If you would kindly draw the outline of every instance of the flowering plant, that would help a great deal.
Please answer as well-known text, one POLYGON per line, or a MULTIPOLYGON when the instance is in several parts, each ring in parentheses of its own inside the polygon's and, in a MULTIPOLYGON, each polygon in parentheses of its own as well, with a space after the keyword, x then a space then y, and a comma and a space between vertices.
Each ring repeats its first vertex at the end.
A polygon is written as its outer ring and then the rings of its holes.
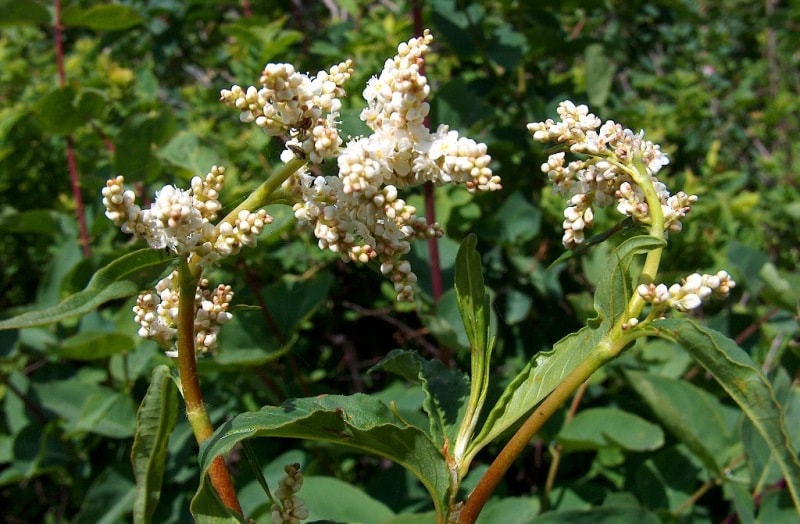
MULTIPOLYGON (((246 519, 223 456, 252 437, 289 437, 332 442, 388 458, 412 472, 430 494, 435 522, 473 523, 507 470, 548 419, 596 372, 645 337, 659 337, 679 343, 723 385, 772 448, 796 505, 800 506, 800 465, 788 439, 782 412, 763 373, 734 342, 686 317, 667 315, 693 310, 712 298, 724 299, 736 285, 725 270, 711 275, 692 274, 670 287, 657 279, 668 235, 677 233, 697 197, 681 192, 672 195, 656 175, 669 162, 658 146, 612 121, 603 123, 584 106, 565 101, 557 109, 561 119, 528 124, 534 141, 556 144, 542 169, 565 202, 563 245, 571 250, 598 242, 584 235, 594 223, 597 209, 613 205, 637 230, 611 253, 594 297, 595 316, 579 331, 560 340, 549 352, 537 353, 494 400, 489 395, 495 333, 474 235, 464 239, 456 259, 455 294, 470 349, 470 373, 454 370, 411 351, 394 350, 372 369, 400 375, 422 388, 427 425, 406 422, 392 404, 366 394, 306 397, 236 415, 216 430, 212 427, 197 373, 198 354, 215 354, 221 327, 232 319, 233 289, 224 283, 212 287, 206 274, 223 259, 254 245, 272 219, 263 206, 289 202, 296 220, 311 227, 320 247, 336 253, 345 261, 376 265, 391 281, 398 301, 413 301, 417 278, 408 258, 412 240, 441 237, 442 227, 416 215, 416 208, 400 197, 401 190, 426 183, 463 185, 470 193, 501 190, 500 178, 491 170, 487 147, 442 125, 433 131, 426 126, 430 88, 420 68, 433 36, 428 32, 401 45, 363 92, 367 105, 360 116, 373 134, 344 140, 338 128, 344 85, 354 71, 349 60, 309 77, 287 64, 267 64, 260 78, 260 87, 222 89, 220 99, 240 112, 240 119, 286 139, 282 166, 222 219, 219 197, 225 181, 225 168, 213 165, 205 178, 193 177, 188 190, 165 185, 148 209, 141 209, 119 175, 102 189, 106 216, 125 232, 145 240, 152 249, 125 256, 100 271, 84 291, 51 310, 23 315, 1 323, 5 329, 54 321, 131 293, 131 285, 156 281, 154 288, 140 293, 133 311, 141 336, 156 341, 178 367, 177 390, 167 366, 158 366, 141 407, 133 458, 137 476, 135 520, 149 522, 158 501, 168 438, 176 419, 174 396, 180 390, 199 449, 203 476, 191 509, 199 522, 237 522, 246 519), (513 434, 467 495, 460 490, 477 454, 509 433, 513 434), (322 162, 336 158, 337 175, 323 175, 317 168, 322 162)), ((315 501, 304 502, 297 494, 304 483, 297 464, 290 463, 274 494, 265 485, 272 523, 306 520, 315 501)))

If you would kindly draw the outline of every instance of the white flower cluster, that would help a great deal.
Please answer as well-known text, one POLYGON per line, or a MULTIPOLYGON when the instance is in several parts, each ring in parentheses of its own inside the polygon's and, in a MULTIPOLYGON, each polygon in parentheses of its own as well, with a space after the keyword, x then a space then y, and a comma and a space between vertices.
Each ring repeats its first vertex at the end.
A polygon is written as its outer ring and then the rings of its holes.
POLYGON ((300 522, 308 518, 309 512, 303 500, 295 495, 301 488, 303 484, 303 478, 300 472, 300 465, 297 463, 285 465, 284 470, 286 474, 279 482, 279 486, 275 491, 274 495, 276 500, 271 506, 271 524, 300 524, 300 522))
POLYGON ((665 284, 640 284, 637 289, 638 294, 647 302, 655 306, 666 305, 680 311, 688 311, 698 307, 712 296, 719 299, 727 297, 736 284, 726 271, 720 271, 714 275, 694 273, 685 278, 681 284, 674 284, 668 288, 665 284))
POLYGON ((189 191, 169 185, 157 192, 155 200, 149 209, 142 210, 135 202, 133 191, 124 189, 124 179, 121 175, 109 180, 102 192, 107 217, 125 232, 143 238, 155 249, 167 248, 179 255, 196 254, 204 265, 212 264, 222 258, 237 254, 243 246, 255 246, 257 237, 272 218, 263 210, 252 212, 243 210, 230 222, 223 222, 215 226, 212 222, 217 219, 217 214, 222 207, 218 199, 224 179, 224 167, 213 166, 205 178, 193 177, 189 191))
MULTIPOLYGON (((158 282, 154 290, 144 292, 139 295, 133 310, 135 320, 140 326, 138 333, 141 337, 156 341, 166 352, 167 356, 176 357, 178 352, 171 349, 176 332, 176 325, 178 314, 179 292, 177 270, 158 282)), ((231 319, 232 315, 228 312, 233 296, 231 286, 221 285, 209 290, 207 279, 201 279, 195 295, 195 305, 196 309, 194 327, 196 351, 205 353, 217 349, 217 338, 221 325, 231 319)))
POLYGON ((346 94, 342 86, 353 73, 351 59, 330 68, 329 72, 321 71, 312 77, 297 72, 291 64, 267 64, 260 78, 261 88, 250 86, 245 88, 235 85, 220 92, 220 100, 241 110, 240 119, 244 122, 253 122, 271 136, 287 135, 289 139, 286 144, 289 154, 295 151, 318 164, 326 158, 334 157, 342 143, 336 124, 341 106, 340 98, 346 94))
POLYGON ((630 174, 639 161, 644 165, 659 197, 665 218, 665 229, 674 232, 681 231, 681 221, 698 197, 681 192, 671 196, 664 184, 656 179, 656 173, 670 161, 657 144, 643 139, 643 132, 635 133, 612 121, 602 122, 583 105, 577 106, 569 101, 563 101, 557 110, 561 118, 560 123, 549 119, 544 122, 530 123, 527 127, 537 142, 554 142, 565 147, 578 157, 567 164, 565 151, 551 154, 541 169, 551 180, 557 193, 566 197, 569 203, 564 212, 562 243, 568 248, 575 248, 585 241, 585 230, 591 227, 594 221, 594 208, 615 204, 620 213, 644 224, 650 223, 649 208, 642 190, 630 174))
POLYGON ((425 77, 420 72, 424 54, 433 39, 428 30, 424 35, 399 45, 397 56, 386 61, 380 76, 371 78, 363 94, 369 106, 361 112, 361 119, 374 131, 371 135, 349 141, 338 157, 338 176, 316 176, 302 170, 283 186, 293 192, 299 202, 294 206, 295 216, 301 221, 311 223, 321 248, 340 253, 343 259, 361 262, 377 259, 384 274, 389 274, 399 300, 411 301, 416 277, 404 256, 410 251, 410 240, 442 235, 439 224, 427 224, 424 218, 416 217, 416 209, 398 197, 398 189, 422 184, 429 181, 435 184, 463 183, 470 192, 501 190, 500 178, 492 173, 486 145, 464 137, 442 125, 434 134, 424 124, 430 108, 426 100, 430 90, 425 77))
MULTIPOLYGON (((145 239, 153 249, 168 249, 181 256, 196 256, 195 260, 202 265, 214 264, 222 258, 237 254, 243 246, 255 246, 257 237, 272 219, 263 209, 253 213, 244 209, 231 219, 213 225, 221 208, 219 196, 224 180, 224 167, 213 166, 205 178, 193 177, 188 191, 169 185, 157 192, 155 200, 149 209, 142 210, 135 202, 133 191, 124 189, 124 178, 120 176, 109 180, 102 192, 107 217, 125 232, 145 239)), ((141 292, 133 309, 135 320, 140 326, 139 335, 157 342, 167 351, 167 356, 178 356, 171 348, 176 332, 179 291, 176 271, 156 284, 155 290, 141 292)), ((194 328, 197 352, 214 351, 217 346, 217 336, 221 325, 230 320, 229 306, 233 296, 230 286, 221 285, 209 290, 207 280, 201 279, 195 295, 196 310, 194 328)))

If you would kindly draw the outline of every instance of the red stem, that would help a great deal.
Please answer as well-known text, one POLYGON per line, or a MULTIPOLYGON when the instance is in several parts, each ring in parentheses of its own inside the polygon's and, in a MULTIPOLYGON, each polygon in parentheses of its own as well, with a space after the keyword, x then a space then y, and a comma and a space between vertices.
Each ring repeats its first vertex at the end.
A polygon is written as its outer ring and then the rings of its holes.
MULTIPOLYGON (((84 257, 91 257, 90 243, 80 187, 80 175, 78 171, 74 148, 74 143, 71 136, 67 134, 66 143, 67 163, 72 191, 76 206, 76 213, 79 226, 80 240, 84 257)), ((54 0, 55 17, 54 24, 54 36, 59 84, 62 87, 66 85, 66 78, 64 62, 63 35, 63 26, 61 18, 61 0, 54 0)))

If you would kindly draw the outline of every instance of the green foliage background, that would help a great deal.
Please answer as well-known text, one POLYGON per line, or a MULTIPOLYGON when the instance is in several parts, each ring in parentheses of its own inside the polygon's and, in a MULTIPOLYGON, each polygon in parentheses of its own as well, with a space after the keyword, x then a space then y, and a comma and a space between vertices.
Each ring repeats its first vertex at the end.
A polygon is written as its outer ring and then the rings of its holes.
MULTIPOLYGON (((476 232, 499 329, 492 373, 494 397, 530 358, 585 323, 608 244, 547 270, 559 255, 563 202, 552 194, 539 167, 547 152, 531 141, 524 124, 554 116, 557 102, 569 98, 658 142, 670 155, 665 184, 701 196, 680 233, 671 236, 662 280, 672 282, 692 272, 728 269, 739 284, 729 304, 705 310, 702 321, 735 339, 765 369, 787 410, 789 427, 799 427, 797 291, 800 287, 800 178, 798 174, 800 6, 792 2, 586 1, 533 2, 432 0, 423 3, 423 19, 436 38, 425 67, 432 90, 431 126, 443 123, 487 144, 505 190, 473 198, 461 189, 436 190, 436 214, 448 233, 440 244, 445 284, 451 289, 457 245, 468 232, 476 232)), ((280 146, 217 101, 221 87, 255 84, 265 61, 289 62, 311 73, 352 57, 357 71, 349 83, 343 119, 347 133, 359 135, 360 90, 413 31, 409 2, 334 2, 335 12, 321 2, 64 2, 65 85, 59 87, 51 3, 0 1, 0 187, 0 308, 5 316, 49 306, 84 287, 95 270, 137 248, 104 217, 99 194, 107 178, 121 173, 145 200, 166 182, 181 185, 218 163, 229 167, 223 202, 232 206, 278 165, 280 146), (92 255, 82 254, 66 157, 67 141, 74 143, 92 255)), ((509 513, 532 519, 541 510, 580 511, 591 506, 630 507, 665 520, 720 521, 732 514, 770 522, 792 511, 775 470, 760 440, 719 388, 677 346, 661 341, 638 344, 591 383, 577 416, 568 426, 554 419, 510 474, 483 522, 506 522, 509 513), (550 463, 549 445, 564 447, 548 508, 542 496, 550 463)), ((274 221, 255 249, 213 271, 211 280, 230 283, 236 292, 235 320, 223 329, 219 355, 200 361, 201 379, 214 422, 292 397, 367 392, 395 402, 404 419, 419 424, 421 393, 385 374, 365 372, 393 348, 418 349, 428 357, 450 354, 459 367, 468 367, 469 355, 452 290, 433 304, 425 245, 415 246, 414 261, 422 290, 416 306, 394 304, 391 288, 376 271, 342 264, 335 255, 320 252, 312 235, 295 227, 290 211, 276 207, 274 221)), ((130 456, 136 413, 156 365, 169 362, 155 345, 137 338, 128 300, 118 300, 95 312, 48 327, 0 333, 0 500, 5 522, 127 522, 135 500, 130 456)), ((431 510, 424 490, 398 467, 325 444, 261 438, 252 442, 273 484, 286 462, 300 462, 309 480, 303 494, 307 501, 335 489, 350 506, 318 509, 311 517, 388 523, 396 514, 431 510)), ((163 491, 155 522, 183 522, 197 484, 197 447, 182 414, 170 439, 163 491)), ((267 507, 244 461, 232 457, 247 514, 262 519, 267 507)), ((599 220, 598 232, 616 221, 612 216, 599 220)), ((477 462, 485 462, 498 449, 490 446, 477 462)), ((423 209, 421 195, 409 199, 423 209)))

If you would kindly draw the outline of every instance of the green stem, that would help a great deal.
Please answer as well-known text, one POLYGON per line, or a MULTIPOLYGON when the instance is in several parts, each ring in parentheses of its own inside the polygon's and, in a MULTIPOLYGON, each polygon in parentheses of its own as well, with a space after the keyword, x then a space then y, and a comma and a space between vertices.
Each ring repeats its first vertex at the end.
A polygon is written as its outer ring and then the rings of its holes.
MULTIPOLYGON (((179 281, 179 301, 177 346, 178 352, 177 362, 180 376, 181 389, 185 404, 187 417, 196 439, 199 444, 211 436, 214 430, 202 397, 196 363, 195 336, 194 324, 196 311, 195 297, 202 270, 197 266, 193 267, 184 259, 179 266, 177 277, 179 281)), ((222 457, 217 457, 208 470, 209 477, 225 506, 239 515, 243 514, 230 474, 222 457)))
POLYGON ((306 163, 306 160, 295 157, 270 175, 270 177, 251 193, 246 199, 230 212, 225 217, 221 222, 226 222, 233 223, 240 211, 245 210, 251 211, 262 207, 271 202, 270 197, 279 190, 282 183, 286 180, 306 163))

